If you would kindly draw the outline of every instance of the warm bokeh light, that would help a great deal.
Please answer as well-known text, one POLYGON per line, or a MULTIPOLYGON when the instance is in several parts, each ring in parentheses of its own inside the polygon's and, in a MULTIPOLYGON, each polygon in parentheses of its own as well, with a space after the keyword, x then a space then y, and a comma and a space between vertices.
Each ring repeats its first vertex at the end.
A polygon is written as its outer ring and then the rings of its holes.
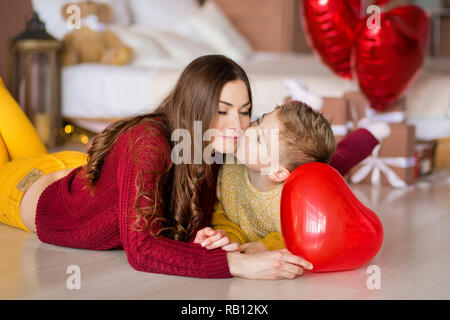
POLYGON ((74 128, 73 125, 66 125, 64 128, 65 133, 69 134, 73 132, 74 132, 74 128))
POLYGON ((86 134, 82 134, 84 135, 81 135, 81 139, 80 139, 83 144, 87 144, 89 141, 89 139, 87 135, 86 134))

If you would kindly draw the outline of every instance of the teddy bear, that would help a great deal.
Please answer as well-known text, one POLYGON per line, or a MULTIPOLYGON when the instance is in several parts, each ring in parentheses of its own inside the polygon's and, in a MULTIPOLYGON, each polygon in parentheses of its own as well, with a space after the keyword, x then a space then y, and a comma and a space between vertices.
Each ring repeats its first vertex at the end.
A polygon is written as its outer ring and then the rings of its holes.
POLYGON ((65 66, 86 62, 93 63, 101 63, 113 65, 121 65, 129 63, 133 57, 133 50, 122 42, 117 35, 110 31, 106 30, 104 24, 110 22, 113 16, 113 12, 110 6, 104 3, 98 3, 91 1, 81 1, 77 3, 68 3, 63 6, 61 10, 62 15, 67 22, 73 11, 67 10, 71 5, 77 5, 80 9, 80 15, 81 21, 80 28, 74 30, 66 34, 63 39, 62 64, 65 66))

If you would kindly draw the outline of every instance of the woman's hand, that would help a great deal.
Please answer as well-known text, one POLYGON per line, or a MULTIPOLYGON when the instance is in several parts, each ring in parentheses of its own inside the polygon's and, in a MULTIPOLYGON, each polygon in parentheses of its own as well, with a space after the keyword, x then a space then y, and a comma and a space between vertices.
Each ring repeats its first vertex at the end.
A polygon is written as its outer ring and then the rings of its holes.
POLYGON ((236 242, 232 243, 226 234, 223 230, 214 230, 210 227, 206 227, 198 231, 195 238, 194 243, 200 243, 202 247, 204 247, 209 250, 218 248, 222 248, 223 250, 231 252, 240 250, 240 245, 236 242))
POLYGON ((257 253, 267 251, 267 250, 263 243, 258 241, 253 241, 255 242, 249 242, 244 244, 240 246, 240 252, 243 253, 257 253))
POLYGON ((280 249, 282 250, 271 251, 249 254, 250 253, 229 252, 227 255, 230 271, 233 276, 237 276, 249 279, 293 279, 303 274, 304 269, 311 270, 313 267, 311 263, 300 257, 292 254, 286 249, 280 249))

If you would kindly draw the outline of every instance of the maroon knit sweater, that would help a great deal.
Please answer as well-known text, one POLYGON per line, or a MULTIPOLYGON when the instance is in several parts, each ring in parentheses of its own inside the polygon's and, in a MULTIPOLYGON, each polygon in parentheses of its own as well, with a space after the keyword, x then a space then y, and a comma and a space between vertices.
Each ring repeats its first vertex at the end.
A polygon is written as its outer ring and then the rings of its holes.
MULTIPOLYGON (((40 196, 37 206, 36 221, 37 235, 40 240, 45 243, 74 248, 99 250, 116 249, 125 249, 129 264, 138 271, 204 278, 231 278, 225 251, 221 249, 207 250, 199 244, 183 242, 149 235, 150 233, 132 230, 135 219, 134 203, 136 194, 135 178, 138 171, 145 170, 162 170, 170 160, 170 148, 168 143, 163 137, 150 134, 146 130, 152 125, 143 122, 122 133, 106 156, 99 179, 95 182, 95 193, 91 196, 80 173, 85 171, 85 166, 77 167, 65 177, 56 181, 47 187, 40 196), (135 151, 131 152, 129 146, 135 142, 135 151), (134 152, 138 161, 133 161, 134 152)), ((379 142, 367 131, 361 129, 350 135, 339 144, 335 158, 331 164, 343 175, 354 165, 369 155, 373 148, 379 142)), ((204 192, 202 199, 205 218, 203 227, 210 223, 215 197, 215 188, 204 192)), ((146 190, 155 190, 155 176, 149 173, 144 175, 143 182, 146 190)), ((216 182, 219 165, 213 165, 214 178, 216 182)), ((139 204, 150 204, 144 200, 139 204)))

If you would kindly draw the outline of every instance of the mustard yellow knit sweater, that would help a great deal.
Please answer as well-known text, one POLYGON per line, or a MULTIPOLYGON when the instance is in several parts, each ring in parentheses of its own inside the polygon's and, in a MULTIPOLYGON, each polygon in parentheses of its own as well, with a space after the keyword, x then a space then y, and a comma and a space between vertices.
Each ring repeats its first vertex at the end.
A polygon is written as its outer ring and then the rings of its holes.
POLYGON ((217 190, 217 197, 213 212, 212 225, 214 229, 223 229, 232 242, 236 242, 243 244, 248 242, 259 241, 263 243, 267 250, 276 250, 284 248, 285 246, 281 233, 280 218, 280 207, 282 184, 267 192, 259 191, 251 184, 248 173, 248 169, 243 164, 224 164, 218 173, 217 190))

